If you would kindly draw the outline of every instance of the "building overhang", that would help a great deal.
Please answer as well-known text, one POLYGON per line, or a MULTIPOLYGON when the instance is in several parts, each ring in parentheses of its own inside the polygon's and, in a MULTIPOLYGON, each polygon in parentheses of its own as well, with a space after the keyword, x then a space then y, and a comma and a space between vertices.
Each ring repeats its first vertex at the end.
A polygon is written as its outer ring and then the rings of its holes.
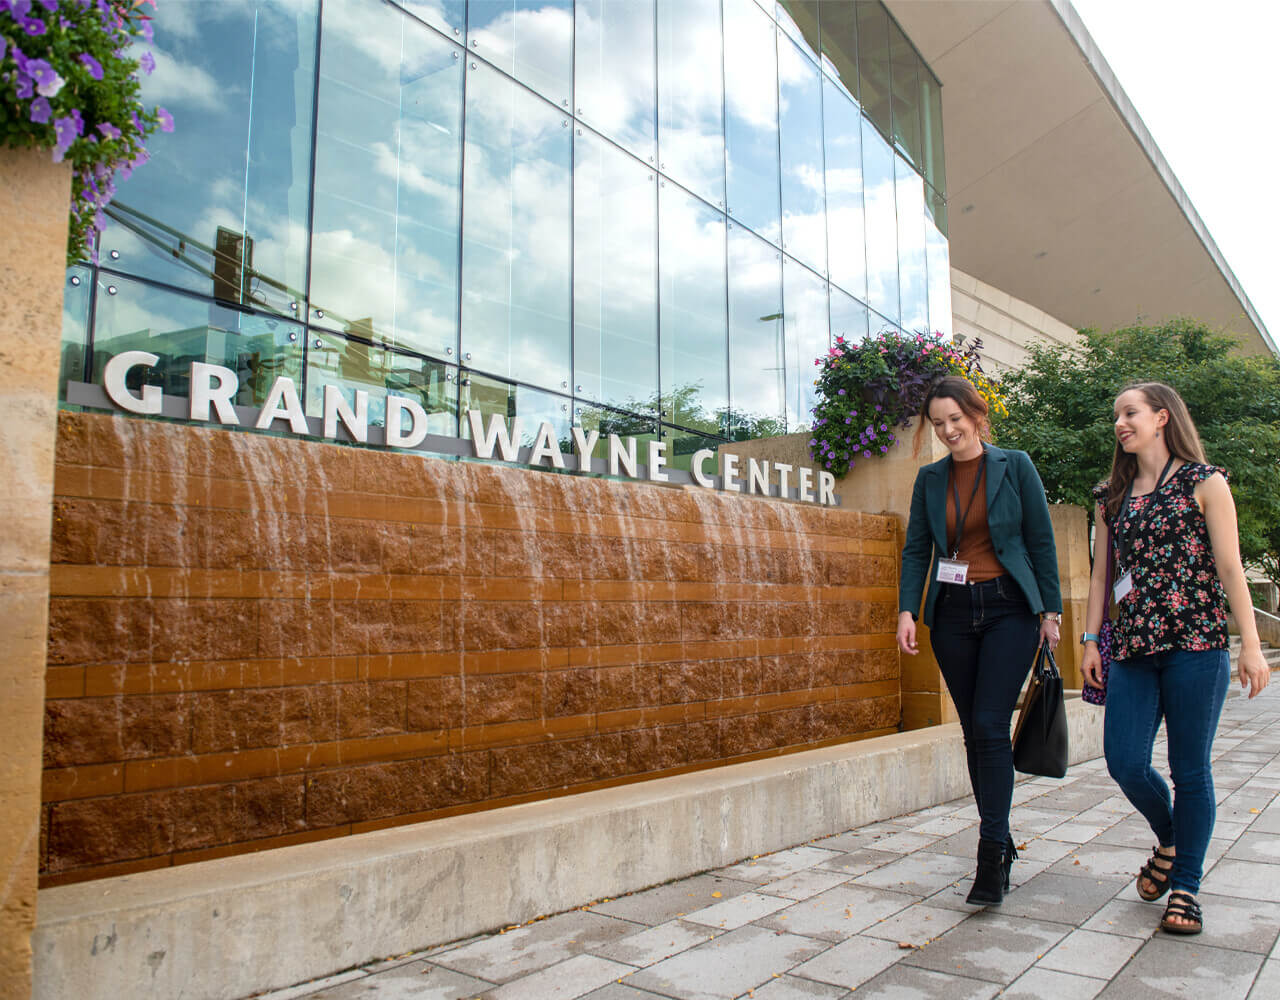
POLYGON ((1074 327, 1106 329, 1181 316, 1197 318, 1235 337, 1244 353, 1277 353, 1277 346, 1069 0, 886 0, 886 4, 942 83, 951 262, 957 268, 1030 303, 1074 327))

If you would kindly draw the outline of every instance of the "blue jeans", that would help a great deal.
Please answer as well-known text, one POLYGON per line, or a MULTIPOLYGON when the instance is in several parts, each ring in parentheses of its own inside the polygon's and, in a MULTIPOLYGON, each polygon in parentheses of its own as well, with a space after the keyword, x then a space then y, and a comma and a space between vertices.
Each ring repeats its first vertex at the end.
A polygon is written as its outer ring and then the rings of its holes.
POLYGON ((1037 649, 1039 631, 1038 620, 1012 576, 1004 576, 978 584, 942 586, 930 635, 930 643, 959 716, 964 737, 968 767, 980 819, 979 837, 1004 844, 1009 835, 1009 821, 1014 777, 1010 729, 1013 710, 1037 649))
POLYGON ((1199 890, 1204 857, 1214 824, 1216 804, 1211 767, 1210 752, 1229 682, 1229 659, 1227 650, 1192 651, 1174 650, 1113 661, 1108 677, 1104 730, 1104 751, 1110 773, 1133 806, 1145 817, 1161 846, 1177 848, 1171 875, 1171 888, 1195 894, 1199 890), (1153 743, 1163 716, 1167 727, 1169 765, 1176 792, 1172 797, 1167 783, 1151 766, 1153 743))

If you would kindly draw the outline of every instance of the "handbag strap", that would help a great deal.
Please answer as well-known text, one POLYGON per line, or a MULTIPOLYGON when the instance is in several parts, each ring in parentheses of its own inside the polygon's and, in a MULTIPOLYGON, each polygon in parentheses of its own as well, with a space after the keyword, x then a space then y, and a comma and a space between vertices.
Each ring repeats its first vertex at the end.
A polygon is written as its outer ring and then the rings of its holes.
POLYGON ((1042 679, 1056 677, 1060 675, 1052 652, 1049 647, 1047 642, 1041 641, 1033 666, 1033 674, 1042 679))

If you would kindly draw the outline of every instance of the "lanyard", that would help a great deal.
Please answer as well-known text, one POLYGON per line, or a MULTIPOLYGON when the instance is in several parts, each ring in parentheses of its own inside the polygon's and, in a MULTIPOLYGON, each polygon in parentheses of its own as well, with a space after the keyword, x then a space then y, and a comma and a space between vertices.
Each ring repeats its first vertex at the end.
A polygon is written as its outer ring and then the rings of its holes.
MULTIPOLYGON (((1140 517, 1128 526, 1128 530, 1121 531, 1121 527, 1132 498, 1134 483, 1131 481, 1126 492, 1124 500, 1115 520, 1118 547, 1118 563, 1120 567, 1127 568, 1134 538, 1145 524, 1154 500, 1141 512, 1140 517)), ((1153 497, 1165 482, 1175 458, 1171 455, 1163 469, 1154 488, 1147 496, 1153 497)))
POLYGON ((958 483, 954 461, 952 467, 952 482, 957 520, 955 539, 953 549, 953 560, 958 556, 961 542, 967 517, 984 477, 986 454, 984 450, 968 503, 962 513, 960 505, 960 497, 958 483))

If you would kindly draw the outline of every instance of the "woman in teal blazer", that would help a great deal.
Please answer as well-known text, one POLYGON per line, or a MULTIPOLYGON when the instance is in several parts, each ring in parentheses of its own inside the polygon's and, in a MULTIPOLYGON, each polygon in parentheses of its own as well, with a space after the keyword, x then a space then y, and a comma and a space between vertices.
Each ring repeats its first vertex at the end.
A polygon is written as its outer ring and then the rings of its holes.
POLYGON ((926 395, 916 436, 917 446, 927 424, 951 452, 947 457, 921 468, 915 482, 902 560, 897 641, 903 654, 918 654, 916 619, 924 595, 923 620, 930 628, 930 642, 962 725, 970 777, 980 817, 977 874, 967 901, 981 906, 1001 903, 1016 853, 1008 825, 1014 779, 1010 735, 1011 717, 1040 641, 1056 647, 1059 635, 1061 601, 1054 536, 1043 484, 1025 452, 998 449, 989 443, 988 404, 967 379, 947 376, 934 385, 926 395))

